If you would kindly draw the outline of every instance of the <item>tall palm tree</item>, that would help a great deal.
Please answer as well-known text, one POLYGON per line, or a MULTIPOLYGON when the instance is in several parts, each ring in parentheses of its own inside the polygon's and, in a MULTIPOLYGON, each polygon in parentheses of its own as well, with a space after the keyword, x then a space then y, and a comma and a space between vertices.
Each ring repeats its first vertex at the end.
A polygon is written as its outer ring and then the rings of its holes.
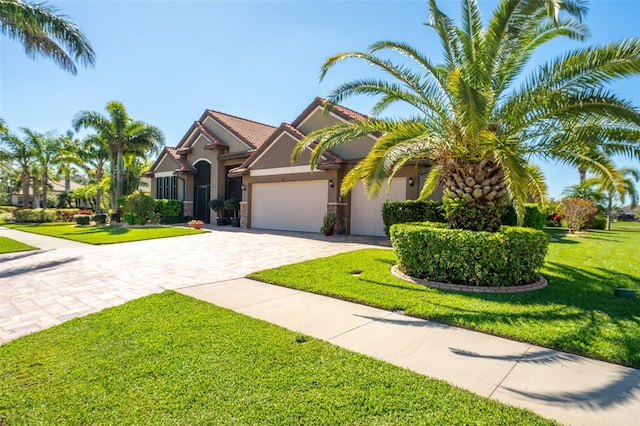
POLYGON ((83 140, 80 148, 77 152, 77 164, 86 170, 89 177, 89 182, 97 185, 96 198, 96 213, 102 213, 103 180, 104 180, 106 168, 110 158, 109 143, 101 138, 99 134, 92 134, 86 136, 83 140))
MULTIPOLYGON (((25 135, 27 144, 31 147, 34 159, 38 166, 38 177, 33 172, 31 177, 36 178, 42 189, 42 201, 40 206, 47 207, 47 199, 49 184, 49 175, 53 166, 59 162, 63 153, 64 141, 64 136, 55 136, 51 133, 47 134, 38 133, 28 128, 20 128, 25 135)), ((35 195, 37 188, 34 186, 33 190, 35 195)))
POLYGON ((156 153, 164 143, 164 136, 159 128, 140 121, 134 121, 128 114, 123 104, 117 101, 110 101, 106 106, 107 115, 92 111, 81 111, 75 115, 72 122, 76 132, 82 128, 90 128, 96 131, 100 138, 108 142, 111 162, 111 183, 115 182, 115 187, 112 186, 111 202, 113 211, 117 210, 117 199, 123 194, 123 157, 126 151, 140 155, 156 153))
POLYGON ((31 176, 30 173, 30 167, 33 162, 34 157, 32 147, 24 140, 12 133, 7 132, 5 133, 0 133, 0 139, 4 145, 0 147, 0 157, 3 161, 16 163, 20 170, 20 177, 22 193, 22 204, 24 209, 29 208, 29 188, 31 176))
POLYGON ((585 184, 589 185, 602 195, 602 201, 606 202, 605 208, 607 212, 607 230, 611 230, 611 223, 613 211, 613 202, 617 200, 624 204, 628 196, 632 206, 637 206, 639 199, 639 195, 634 183, 640 181, 640 171, 634 168, 628 167, 624 167, 619 169, 615 170, 611 178, 606 180, 599 177, 586 179, 585 184))
POLYGON ((18 0, 0 0, 0 31, 9 37, 23 44, 26 54, 31 58, 42 56, 48 57, 63 69, 75 75, 77 71, 76 62, 86 66, 93 66, 95 62, 95 54, 91 45, 76 23, 71 22, 55 8, 46 4, 28 3, 18 0))
POLYGON ((607 90, 605 86, 613 80, 640 74, 640 40, 634 39, 573 51, 551 61, 524 78, 523 73, 534 53, 550 41, 562 37, 583 41, 589 32, 582 20, 585 10, 581 0, 500 0, 486 26, 476 0, 463 0, 460 25, 439 9, 436 0, 429 0, 430 17, 427 26, 436 31, 442 45, 442 61, 435 62, 415 48, 403 42, 382 41, 372 44, 366 52, 346 52, 327 58, 321 68, 321 79, 336 65, 346 59, 361 60, 382 71, 388 78, 361 78, 342 84, 330 93, 326 110, 354 95, 372 95, 377 97, 371 117, 360 121, 335 125, 310 133, 294 150, 292 159, 296 161, 305 149, 312 149, 310 164, 316 167, 323 152, 337 145, 373 134, 380 136, 367 156, 346 175, 340 189, 345 194, 361 179, 370 198, 378 195, 385 177, 391 177, 409 162, 428 159, 434 164, 419 195, 426 197, 442 183, 445 200, 449 205, 479 210, 485 218, 483 229, 495 230, 499 224, 500 205, 508 200, 512 202, 521 222, 525 203, 530 196, 542 203, 547 195, 542 171, 531 162, 535 157, 560 161, 574 167, 583 167, 603 175, 607 175, 607 159, 614 154, 640 157, 640 114, 639 109, 607 90), (380 116, 388 107, 398 103, 408 105, 416 112, 411 118, 397 119, 380 116), (388 56, 399 53, 404 60, 396 64, 388 56))

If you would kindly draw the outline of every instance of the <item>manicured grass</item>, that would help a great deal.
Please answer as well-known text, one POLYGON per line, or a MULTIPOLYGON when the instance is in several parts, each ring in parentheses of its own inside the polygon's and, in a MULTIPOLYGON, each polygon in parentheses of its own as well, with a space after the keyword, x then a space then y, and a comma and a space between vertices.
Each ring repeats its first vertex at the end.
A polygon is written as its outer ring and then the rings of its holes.
POLYGON ((530 412, 499 403, 416 373, 342 349, 327 343, 172 292, 165 292, 102 311, 8 343, 0 347, 0 423, 13 425, 32 424, 123 424, 131 425, 172 424, 196 425, 201 424, 412 424, 488 424, 495 425, 554 424, 530 412))
POLYGON ((209 231, 178 227, 142 227, 138 228, 134 227, 108 226, 77 226, 76 224, 64 223, 43 223, 41 224, 4 224, 3 226, 18 230, 76 241, 95 245, 119 243, 161 238, 195 234, 203 233, 209 231))
POLYGON ((0 254, 10 253, 23 251, 34 250, 38 248, 13 240, 9 238, 0 236, 0 254))
POLYGON ((550 281, 547 288, 529 293, 513 294, 478 294, 442 291, 403 281, 392 276, 389 269, 397 260, 392 250, 368 249, 254 273, 251 278, 392 310, 402 310, 405 314, 472 329, 638 368, 640 364, 640 301, 614 297, 614 287, 634 288, 640 293, 640 227, 635 224, 614 224, 613 231, 592 231, 576 237, 564 237, 561 229, 546 230, 560 241, 551 243, 542 274, 550 281), (358 275, 352 275, 352 271, 363 271, 358 275))

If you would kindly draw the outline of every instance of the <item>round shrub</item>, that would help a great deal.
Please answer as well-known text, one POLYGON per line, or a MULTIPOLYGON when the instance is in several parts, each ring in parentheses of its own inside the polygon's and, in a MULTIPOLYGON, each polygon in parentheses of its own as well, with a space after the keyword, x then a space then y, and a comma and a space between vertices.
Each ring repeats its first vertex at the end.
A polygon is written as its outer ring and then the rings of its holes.
POLYGON ((18 223, 37 223, 54 222, 56 219, 56 211, 52 209, 47 209, 38 208, 34 209, 29 209, 17 210, 15 214, 15 221, 18 223))
POLYGON ((391 242, 398 258, 398 266, 401 271, 413 277, 434 281, 475 286, 512 286, 532 283, 538 279, 538 270, 543 265, 547 250, 549 238, 544 232, 528 228, 512 227, 502 227, 499 232, 481 232, 446 228, 446 224, 434 223, 414 223, 410 224, 396 224, 391 227, 391 242))
POLYGON ((92 217, 93 221, 97 224, 106 224, 107 216, 107 214, 106 213, 102 213, 100 214, 94 214, 92 217))
POLYGON ((442 201, 430 200, 419 200, 391 201, 389 200, 384 202, 382 209, 382 217, 384 224, 384 232, 389 237, 389 229, 391 225, 398 223, 423 222, 444 222, 444 213, 442 205, 442 201))
POLYGON ((89 225, 91 220, 91 215, 83 214, 78 214, 73 217, 77 225, 89 225))

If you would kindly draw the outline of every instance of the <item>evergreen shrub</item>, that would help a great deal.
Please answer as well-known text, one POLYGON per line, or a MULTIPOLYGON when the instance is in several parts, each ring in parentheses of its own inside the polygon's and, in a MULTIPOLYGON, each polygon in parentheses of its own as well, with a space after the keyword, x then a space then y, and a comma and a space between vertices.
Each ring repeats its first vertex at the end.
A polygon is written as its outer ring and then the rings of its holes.
POLYGON ((481 232, 447 228, 447 224, 437 223, 394 224, 390 230, 392 244, 398 258, 399 269, 413 277, 434 281, 476 286, 512 286, 532 283, 538 279, 538 271, 543 264, 547 251, 549 237, 542 231, 527 228, 503 226, 499 232, 481 232))
POLYGON ((385 201, 382 208, 382 216, 384 224, 384 229, 387 236, 389 236, 389 229, 391 225, 399 223, 422 222, 444 222, 444 212, 442 206, 442 201, 428 200, 408 200, 404 201, 385 201))

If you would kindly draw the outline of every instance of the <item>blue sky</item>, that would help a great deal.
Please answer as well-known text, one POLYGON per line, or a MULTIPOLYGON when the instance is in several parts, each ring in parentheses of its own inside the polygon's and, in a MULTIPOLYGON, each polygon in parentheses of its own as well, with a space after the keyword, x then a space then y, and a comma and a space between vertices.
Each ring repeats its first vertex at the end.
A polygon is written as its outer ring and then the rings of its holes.
MULTIPOLYGON (((432 31, 422 24, 427 20, 427 1, 115 1, 50 1, 73 21, 78 23, 93 45, 98 57, 94 68, 80 68, 77 77, 66 73, 46 59, 29 60, 20 45, 0 35, 0 114, 14 132, 23 125, 37 131, 67 131, 75 114, 81 110, 103 111, 107 101, 118 100, 124 103, 132 117, 160 127, 165 134, 167 146, 175 146, 194 121, 208 108, 236 115, 276 126, 283 122, 290 122, 317 96, 325 96, 341 82, 372 74, 372 67, 347 62, 333 69, 321 84, 318 80, 319 68, 326 57, 343 51, 362 50, 375 41, 385 39, 406 41, 433 58, 439 57, 440 47, 432 31)), ((640 36, 640 0, 592 0, 586 21, 592 36, 586 43, 557 42, 537 54, 533 62, 538 63, 570 49, 640 36)), ((557 165, 541 164, 545 172, 551 197, 558 197, 563 188, 578 181, 577 171, 557 165)), ((640 107, 640 78, 616 84, 614 90, 640 107)), ((344 104, 366 114, 373 103, 372 98, 358 97, 344 104)), ((452 16, 457 16, 459 0, 440 0, 441 8, 452 16)), ((495 3, 487 0, 480 2, 486 18, 495 3)), ((617 163, 640 168, 640 162, 623 159, 617 163)))

